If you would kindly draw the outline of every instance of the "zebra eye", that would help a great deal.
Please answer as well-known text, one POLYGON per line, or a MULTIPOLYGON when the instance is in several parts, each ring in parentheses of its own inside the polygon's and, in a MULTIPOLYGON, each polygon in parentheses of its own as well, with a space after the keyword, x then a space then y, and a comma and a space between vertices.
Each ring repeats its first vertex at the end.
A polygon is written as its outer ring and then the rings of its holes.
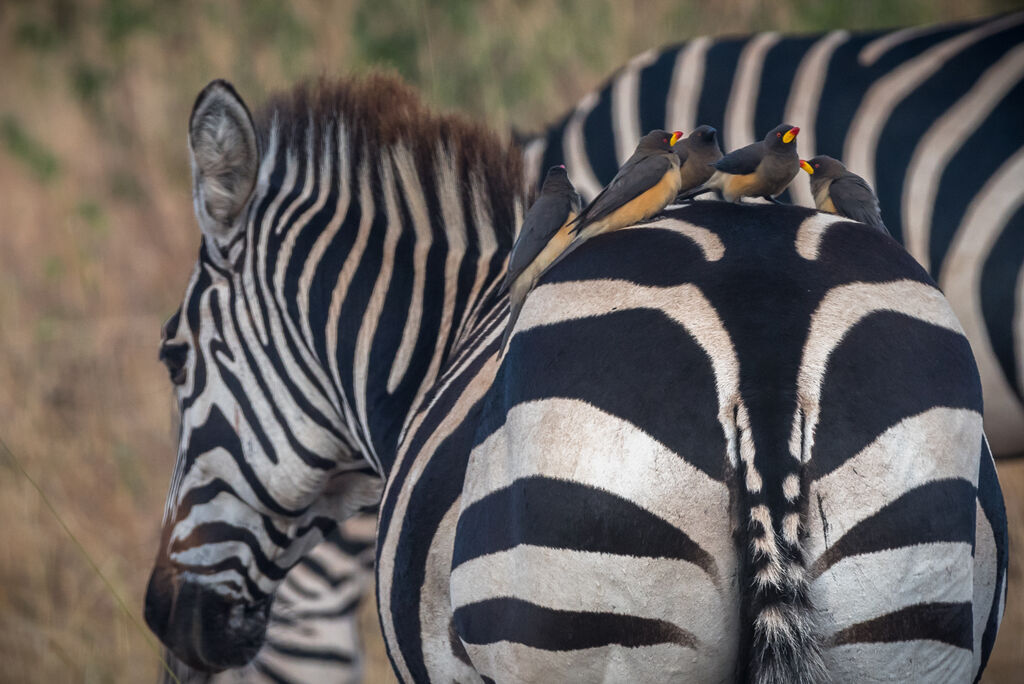
POLYGON ((188 357, 188 346, 184 344, 162 344, 159 353, 159 360, 165 365, 168 370, 170 379, 174 385, 179 386, 185 383, 187 376, 187 370, 186 366, 188 357))

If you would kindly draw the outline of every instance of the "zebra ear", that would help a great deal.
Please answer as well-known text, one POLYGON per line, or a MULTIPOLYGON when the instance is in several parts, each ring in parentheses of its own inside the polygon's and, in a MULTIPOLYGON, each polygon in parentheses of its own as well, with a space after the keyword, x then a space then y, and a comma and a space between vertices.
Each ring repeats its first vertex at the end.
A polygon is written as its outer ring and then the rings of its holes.
POLYGON ((212 252, 224 257, 226 250, 244 228, 241 219, 245 206, 255 184, 259 163, 259 153, 255 128, 250 112, 231 84, 222 80, 215 80, 205 87, 197 97, 189 122, 189 144, 193 177, 193 197, 196 214, 202 231, 212 252))

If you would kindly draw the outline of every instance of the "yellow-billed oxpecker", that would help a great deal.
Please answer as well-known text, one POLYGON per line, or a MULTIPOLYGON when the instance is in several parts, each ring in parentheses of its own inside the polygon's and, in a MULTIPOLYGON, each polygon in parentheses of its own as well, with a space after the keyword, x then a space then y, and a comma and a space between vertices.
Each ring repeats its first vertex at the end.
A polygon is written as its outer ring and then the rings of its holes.
POLYGON ((715 170, 711 165, 721 159, 723 155, 718 139, 717 131, 713 126, 701 125, 674 146, 674 150, 680 158, 680 170, 681 184, 679 192, 684 193, 701 186, 709 180, 715 170))
POLYGON ((821 155, 807 161, 801 160, 800 165, 810 176, 810 184, 815 203, 818 210, 836 214, 860 222, 877 229, 888 235, 889 232, 882 221, 878 199, 870 185, 861 177, 851 172, 839 161, 829 156, 821 155))
POLYGON ((681 199, 689 199, 709 191, 718 190, 728 202, 738 202, 744 197, 759 197, 778 203, 774 196, 782 193, 800 170, 799 158, 795 143, 799 128, 783 124, 774 128, 762 140, 730 152, 712 164, 714 171, 708 181, 701 187, 684 195, 681 199))
POLYGON ((679 170, 680 158, 673 149, 683 134, 679 130, 672 133, 658 129, 650 132, 641 138, 634 152, 620 168, 612 180, 576 218, 572 227, 574 237, 572 249, 593 236, 635 224, 656 215, 676 197, 681 183, 679 170))
POLYGON ((549 169, 538 198, 526 214, 521 230, 511 252, 506 278, 501 291, 510 290, 510 314, 500 349, 504 350, 527 295, 543 271, 571 243, 570 222, 580 213, 581 198, 568 178, 564 164, 549 169))

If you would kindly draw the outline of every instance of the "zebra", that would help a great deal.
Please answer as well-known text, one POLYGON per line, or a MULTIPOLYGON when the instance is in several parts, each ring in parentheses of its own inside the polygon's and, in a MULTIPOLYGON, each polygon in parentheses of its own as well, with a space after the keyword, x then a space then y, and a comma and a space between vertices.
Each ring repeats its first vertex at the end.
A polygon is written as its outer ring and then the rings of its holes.
POLYGON ((392 665, 402 681, 615 679, 626 673, 704 680, 778 681, 792 671, 811 681, 820 671, 870 681, 880 673, 977 679, 991 650, 1006 597, 1006 514, 981 422, 981 386, 967 341, 940 291, 902 247, 865 227, 806 209, 700 203, 671 211, 653 223, 596 238, 558 264, 528 298, 504 358, 496 354, 509 309, 498 293, 524 197, 520 157, 499 139, 461 120, 430 115, 404 88, 379 77, 276 99, 254 120, 233 88, 214 82, 198 98, 190 123, 197 214, 205 238, 180 311, 165 328, 161 351, 177 389, 183 423, 161 539, 146 599, 146 621, 188 663, 210 670, 241 665, 259 650, 272 595, 284 574, 339 520, 381 496, 375 561, 378 613, 392 665))
MULTIPOLYGON (((524 139, 528 155, 527 178, 536 178, 548 165, 568 160, 587 196, 607 179, 645 125, 681 124, 688 129, 702 121, 714 121, 725 134, 727 144, 749 142, 770 121, 799 116, 804 129, 800 147, 838 152, 860 159, 878 149, 855 145, 853 135, 844 135, 860 101, 855 120, 904 161, 890 166, 875 164, 877 177, 886 179, 887 216, 903 216, 904 242, 937 279, 943 279, 981 362, 988 401, 988 431, 994 435, 998 452, 1009 455, 1020 450, 1019 443, 1001 437, 1005 430, 1018 435, 1014 395, 1021 395, 1022 335, 1010 326, 1024 317, 1019 303, 1014 307, 1012 282, 1020 264, 1020 213, 1002 224, 982 214, 976 205, 970 213, 962 210, 985 189, 987 202, 1008 195, 999 185, 976 183, 974 194, 939 196, 939 191, 964 175, 956 169, 976 169, 979 152, 971 155, 956 146, 992 130, 985 153, 998 158, 998 143, 1006 142, 1005 154, 988 166, 1007 170, 1021 131, 1011 119, 1021 108, 1019 31, 1013 14, 1003 18, 952 26, 921 27, 852 36, 845 31, 795 38, 763 33, 743 39, 698 38, 676 47, 644 53, 542 135, 524 139), (903 123, 928 107, 938 107, 945 116, 929 113, 909 139, 903 123), (974 233, 983 232, 985 256, 971 251, 974 233), (932 86, 938 81, 957 84, 955 91, 935 94, 932 86), (959 202, 960 233, 946 210, 959 202), (945 168, 961 174, 949 180, 934 170, 945 168), (808 135, 812 118, 818 132, 816 144, 808 135), (984 74, 976 83, 963 75, 984 74), (1018 360, 1014 386, 1014 349, 1018 360), (881 116, 870 110, 881 103, 881 116)), ((792 199, 810 206, 805 186, 797 182, 792 199)))
MULTIPOLYGON (((634 58, 601 87, 583 97, 571 112, 536 136, 521 136, 527 156, 528 181, 535 185, 548 167, 564 162, 579 193, 589 200, 612 178, 643 132, 656 128, 679 128, 688 132, 701 123, 717 127, 725 151, 752 143, 781 120, 800 126, 800 153, 805 159, 821 153, 838 158, 877 189, 885 224, 939 283, 962 322, 977 359, 985 393, 986 429, 996 456, 1024 455, 1024 183, 1024 125, 1024 11, 965 23, 910 27, 894 31, 859 33, 837 30, 817 35, 787 36, 772 32, 732 38, 699 37, 665 49, 648 51, 634 58)), ((805 179, 791 184, 788 200, 810 207, 815 206, 805 179)))
POLYGON ((288 572, 277 591, 270 613, 266 641, 256 656, 248 665, 213 675, 195 670, 177 660, 168 649, 164 655, 175 678, 162 671, 161 683, 204 684, 307 682, 355 684, 363 680, 364 650, 356 611, 372 590, 373 562, 376 520, 374 515, 360 514, 347 520, 288 572))
POLYGON ((208 671, 242 667, 262 646, 274 594, 285 575, 346 517, 377 502, 404 423, 491 306, 523 209, 521 160, 510 145, 464 117, 435 115, 399 80, 380 74, 358 79, 301 86, 272 100, 254 117, 230 84, 215 80, 198 97, 189 121, 194 203, 203 238, 181 307, 163 327, 160 355, 174 384, 180 418, 178 454, 165 508, 162 537, 146 593, 144 617, 155 633, 188 666, 208 671))
POLYGON ((378 531, 378 603, 393 663, 402 681, 662 681, 820 681, 823 671, 838 681, 971 681, 981 676, 1006 601, 1006 515, 981 421, 981 387, 966 338, 934 281, 896 243, 864 226, 804 209, 729 205, 715 202, 673 209, 653 223, 612 234, 566 258, 529 296, 504 360, 492 357, 503 318, 481 333, 487 338, 413 420, 385 489, 378 531))

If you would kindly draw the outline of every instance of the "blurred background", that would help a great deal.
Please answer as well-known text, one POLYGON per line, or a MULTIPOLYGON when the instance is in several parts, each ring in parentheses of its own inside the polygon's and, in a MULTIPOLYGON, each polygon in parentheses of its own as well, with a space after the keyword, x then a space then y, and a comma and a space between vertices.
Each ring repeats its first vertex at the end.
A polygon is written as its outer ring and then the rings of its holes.
MULTIPOLYGON (((160 517, 174 459, 173 404, 165 369, 155 360, 161 322, 178 306, 200 239, 192 214, 186 139, 187 118, 195 95, 211 78, 229 78, 250 105, 304 77, 358 72, 383 65, 397 70, 438 107, 461 109, 500 127, 534 131, 553 121, 636 52, 698 36, 771 30, 790 32, 885 28, 977 17, 1020 7, 1022 0, 763 0, 538 1, 388 0, 203 2, 156 0, 0 0, 0 378, 0 435, 137 616, 159 533, 160 517)), ((0 682, 153 682, 159 665, 153 651, 5 452, 0 456, 0 682)), ((1017 681, 1024 662, 1024 589, 1020 564, 1011 559, 1008 611, 985 681, 1017 681)), ((1024 547, 1024 462, 999 466, 1011 527, 1011 552, 1024 547)), ((370 681, 391 680, 371 607, 363 619, 370 640, 370 681)))

